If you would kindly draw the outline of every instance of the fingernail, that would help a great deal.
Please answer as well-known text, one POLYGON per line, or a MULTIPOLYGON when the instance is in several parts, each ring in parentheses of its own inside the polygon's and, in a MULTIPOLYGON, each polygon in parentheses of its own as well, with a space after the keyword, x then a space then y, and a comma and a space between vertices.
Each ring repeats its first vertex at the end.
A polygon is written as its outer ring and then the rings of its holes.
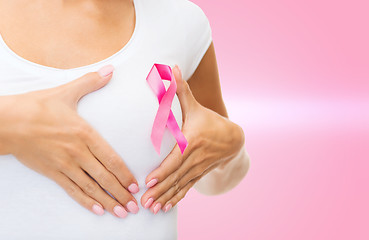
POLYGON ((170 205, 169 203, 165 208, 165 212, 169 211, 172 207, 171 203, 170 205))
POLYGON ((137 205, 134 201, 130 201, 127 203, 127 207, 129 211, 133 213, 137 213, 139 209, 137 205))
POLYGON ((149 188, 155 185, 158 181, 156 178, 151 180, 147 183, 146 187, 149 188))
POLYGON ((154 208, 154 214, 155 214, 160 210, 161 206, 161 204, 159 203, 157 203, 154 208))
POLYGON ((104 214, 104 209, 100 206, 96 204, 94 204, 92 208, 93 212, 98 215, 100 215, 100 216, 104 214))
POLYGON ((128 213, 127 212, 124 208, 118 205, 116 206, 115 206, 113 210, 115 214, 121 218, 122 218, 126 217, 128 213))
POLYGON ((137 184, 133 183, 128 187, 128 188, 131 193, 135 193, 139 192, 139 188, 137 184))
POLYGON ((149 207, 150 207, 154 200, 152 199, 154 198, 149 198, 145 204, 144 208, 147 209, 149 207))
POLYGON ((114 66, 110 64, 105 66, 104 66, 98 70, 98 72, 101 77, 105 77, 112 73, 114 70, 114 66))

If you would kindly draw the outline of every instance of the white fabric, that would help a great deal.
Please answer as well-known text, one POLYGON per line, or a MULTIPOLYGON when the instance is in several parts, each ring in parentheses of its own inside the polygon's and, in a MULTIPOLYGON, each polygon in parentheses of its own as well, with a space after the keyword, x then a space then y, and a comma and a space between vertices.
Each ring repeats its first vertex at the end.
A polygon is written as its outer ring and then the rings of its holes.
MULTIPOLYGON (((206 16, 200 7, 187 0, 134 0, 136 15, 136 26, 132 37, 126 46, 115 54, 99 62, 81 67, 63 70, 34 63, 19 56, 8 47, 2 38, 0 38, 0 95, 18 94, 40 89, 55 87, 73 80, 90 71, 95 71, 107 64, 113 64, 115 69, 112 79, 105 87, 82 98, 78 106, 78 112, 85 119, 108 141, 123 159, 138 181, 141 192, 134 195, 139 203, 140 211, 136 214, 129 213, 126 218, 120 219, 107 212, 102 216, 95 215, 78 204, 55 182, 21 164, 13 155, 0 155, 0 239, 48 239, 149 239, 154 240, 177 239, 177 205, 165 214, 162 210, 155 215, 141 206, 140 199, 145 191, 145 177, 158 166, 177 143, 167 128, 164 134, 160 157, 156 152, 150 140, 151 129, 158 107, 158 102, 146 81, 146 77, 154 62, 171 65, 178 64, 186 81, 192 75, 212 41, 211 27, 206 16)), ((171 109, 180 127, 182 127, 182 112, 176 95, 171 109)))

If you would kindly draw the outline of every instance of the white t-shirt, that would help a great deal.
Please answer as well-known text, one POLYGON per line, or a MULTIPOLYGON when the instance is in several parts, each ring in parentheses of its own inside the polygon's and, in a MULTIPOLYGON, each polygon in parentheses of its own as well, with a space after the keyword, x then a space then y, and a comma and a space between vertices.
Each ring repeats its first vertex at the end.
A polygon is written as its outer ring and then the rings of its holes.
MULTIPOLYGON (((146 77, 154 63, 160 63, 172 66, 176 64, 181 68, 184 79, 189 80, 213 39, 209 22, 201 8, 188 0, 134 0, 136 15, 136 24, 133 35, 125 47, 113 55, 97 63, 70 69, 60 69, 41 65, 24 59, 11 50, 0 36, 0 95, 19 94, 36 90, 55 87, 73 80, 90 71, 95 71, 107 64, 113 64, 115 68, 112 79, 106 86, 83 97, 78 104, 78 113, 85 119, 101 134, 123 159, 139 183, 140 191, 134 195, 140 205, 138 214, 129 213, 125 219, 118 218, 106 211, 103 216, 96 215, 79 205, 58 185, 52 180, 24 166, 12 155, 0 155, 0 239, 48 239, 147 239, 156 240, 177 239, 177 205, 165 214, 161 209, 156 215, 141 206, 140 199, 146 190, 145 177, 156 168, 175 146, 176 142, 167 127, 163 137, 160 157, 156 152, 150 138, 151 130, 158 107, 157 99, 146 81, 146 77)), ((171 108, 180 128, 182 127, 182 114, 179 101, 176 94, 171 108)))

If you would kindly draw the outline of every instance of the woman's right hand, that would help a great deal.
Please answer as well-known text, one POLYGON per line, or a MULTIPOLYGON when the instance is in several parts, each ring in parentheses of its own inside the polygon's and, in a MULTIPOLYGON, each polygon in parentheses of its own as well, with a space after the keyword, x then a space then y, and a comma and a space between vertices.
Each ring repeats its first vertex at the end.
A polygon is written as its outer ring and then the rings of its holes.
POLYGON ((0 109, 1 113, 0 122, 0 155, 12 154, 24 165, 53 180, 58 184, 75 200, 82 206, 99 215, 103 214, 105 209, 118 217, 125 217, 130 212, 137 213, 138 209, 137 201, 131 193, 139 192, 137 181, 120 157, 99 133, 82 118, 77 112, 77 104, 80 98, 89 93, 99 89, 107 84, 112 77, 113 65, 108 65, 95 72, 90 72, 75 80, 57 87, 29 92, 24 94, 0 96, 0 109), (109 195, 104 189, 110 193, 114 198, 109 195))

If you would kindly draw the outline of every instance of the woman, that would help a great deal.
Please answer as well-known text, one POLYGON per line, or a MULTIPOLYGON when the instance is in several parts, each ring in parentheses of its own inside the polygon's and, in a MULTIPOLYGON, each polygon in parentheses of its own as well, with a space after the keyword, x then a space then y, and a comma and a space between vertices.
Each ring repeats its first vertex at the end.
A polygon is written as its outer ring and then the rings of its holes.
POLYGON ((42 1, 20 0, 10 1, 0 0, 0 95, 0 126, 0 239, 177 239, 177 204, 193 185, 201 193, 211 195, 223 193, 237 185, 248 171, 248 157, 244 149, 244 134, 239 126, 227 119, 227 115, 221 95, 210 25, 204 13, 198 6, 187 0, 107 0, 42 1), (150 138, 153 123, 158 107, 158 101, 146 81, 147 74, 155 62, 177 67, 172 69, 177 85, 177 92, 171 109, 189 144, 182 155, 175 140, 166 127, 163 137, 160 155, 156 153, 150 138))

